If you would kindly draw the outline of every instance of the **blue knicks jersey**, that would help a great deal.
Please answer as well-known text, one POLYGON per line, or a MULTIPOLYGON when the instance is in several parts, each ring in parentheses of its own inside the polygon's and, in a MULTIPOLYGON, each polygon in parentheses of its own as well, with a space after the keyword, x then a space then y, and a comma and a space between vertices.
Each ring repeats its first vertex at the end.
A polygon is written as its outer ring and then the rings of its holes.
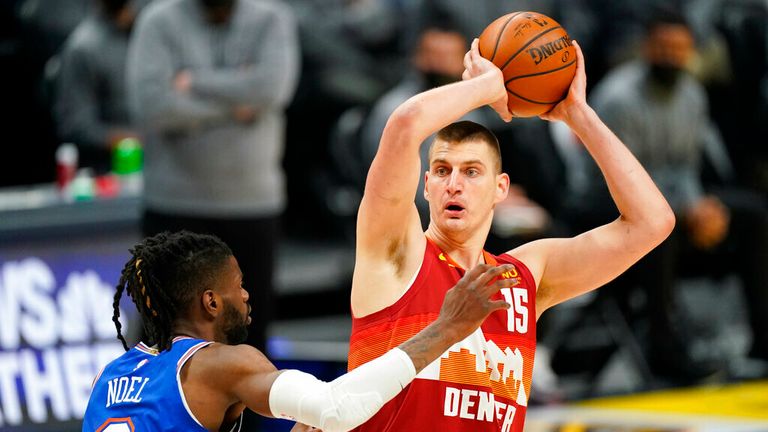
POLYGON ((107 365, 95 381, 83 421, 83 432, 139 432, 162 431, 207 431, 192 414, 183 395, 179 374, 183 366, 198 350, 210 345, 210 341, 185 337, 178 337, 173 340, 171 350, 159 352, 140 343, 107 365))

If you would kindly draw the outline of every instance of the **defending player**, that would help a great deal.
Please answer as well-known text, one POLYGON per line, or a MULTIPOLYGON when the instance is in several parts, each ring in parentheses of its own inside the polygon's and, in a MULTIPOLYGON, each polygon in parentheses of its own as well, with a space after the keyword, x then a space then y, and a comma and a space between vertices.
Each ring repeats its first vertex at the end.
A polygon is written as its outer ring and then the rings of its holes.
MULTIPOLYGON (((125 266, 115 295, 113 320, 127 352, 106 366, 96 379, 84 418, 82 431, 95 432, 198 431, 237 430, 243 409, 248 408, 262 415, 294 419, 329 432, 349 430, 365 421, 412 380, 415 375, 451 345, 475 330, 489 313, 510 306, 502 300, 488 300, 501 288, 511 286, 505 281, 487 284, 507 268, 477 266, 447 294, 438 319, 418 334, 374 361, 329 383, 322 382, 310 375, 294 370, 280 371, 258 350, 248 345, 232 345, 245 341, 250 310, 247 293, 242 286, 242 273, 229 248, 217 237, 181 232, 147 238, 131 250, 132 256, 125 266), (118 305, 123 289, 130 295, 140 314, 148 339, 129 350, 120 330, 118 305)), ((302 424, 293 430, 305 430, 302 424)))

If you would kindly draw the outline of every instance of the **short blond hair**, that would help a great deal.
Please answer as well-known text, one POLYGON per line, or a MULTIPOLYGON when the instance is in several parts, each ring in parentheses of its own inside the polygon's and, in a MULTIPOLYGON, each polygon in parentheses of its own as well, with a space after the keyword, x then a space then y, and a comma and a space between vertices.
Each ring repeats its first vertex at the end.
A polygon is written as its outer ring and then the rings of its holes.
POLYGON ((438 140, 450 144, 459 144, 474 141, 480 141, 486 143, 491 150, 494 161, 496 174, 502 173, 500 146, 497 137, 487 128, 477 123, 470 121, 459 121, 446 126, 438 131, 429 148, 429 160, 431 161, 435 144, 438 140))

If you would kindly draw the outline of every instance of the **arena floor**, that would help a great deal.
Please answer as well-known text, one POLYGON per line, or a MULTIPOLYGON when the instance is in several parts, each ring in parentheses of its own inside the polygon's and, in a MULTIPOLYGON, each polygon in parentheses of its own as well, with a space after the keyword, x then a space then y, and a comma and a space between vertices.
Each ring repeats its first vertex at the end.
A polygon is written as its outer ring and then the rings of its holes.
POLYGON ((768 381, 753 381, 736 384, 698 387, 594 399, 560 406, 529 408, 526 432, 585 432, 589 431, 612 432, 670 432, 674 431, 701 432, 768 431, 768 381))

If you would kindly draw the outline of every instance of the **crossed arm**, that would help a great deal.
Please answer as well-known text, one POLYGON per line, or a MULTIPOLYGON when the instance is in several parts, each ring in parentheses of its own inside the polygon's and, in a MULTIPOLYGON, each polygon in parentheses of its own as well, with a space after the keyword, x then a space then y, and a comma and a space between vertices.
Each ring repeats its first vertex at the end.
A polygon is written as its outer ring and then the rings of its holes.
POLYGON ((238 110, 247 107, 253 114, 245 117, 254 117, 256 112, 267 107, 284 107, 290 101, 298 81, 299 59, 297 32, 292 15, 283 9, 275 9, 273 16, 258 25, 264 27, 252 43, 255 54, 248 56, 255 58, 251 62, 237 66, 201 69, 197 68, 182 69, 173 61, 179 57, 178 37, 172 34, 173 25, 162 21, 162 17, 151 15, 139 19, 131 41, 126 67, 129 97, 133 111, 139 120, 160 130, 174 132, 194 129, 203 125, 218 124, 238 118, 238 110), (186 75, 185 79, 179 81, 179 75, 186 75))

